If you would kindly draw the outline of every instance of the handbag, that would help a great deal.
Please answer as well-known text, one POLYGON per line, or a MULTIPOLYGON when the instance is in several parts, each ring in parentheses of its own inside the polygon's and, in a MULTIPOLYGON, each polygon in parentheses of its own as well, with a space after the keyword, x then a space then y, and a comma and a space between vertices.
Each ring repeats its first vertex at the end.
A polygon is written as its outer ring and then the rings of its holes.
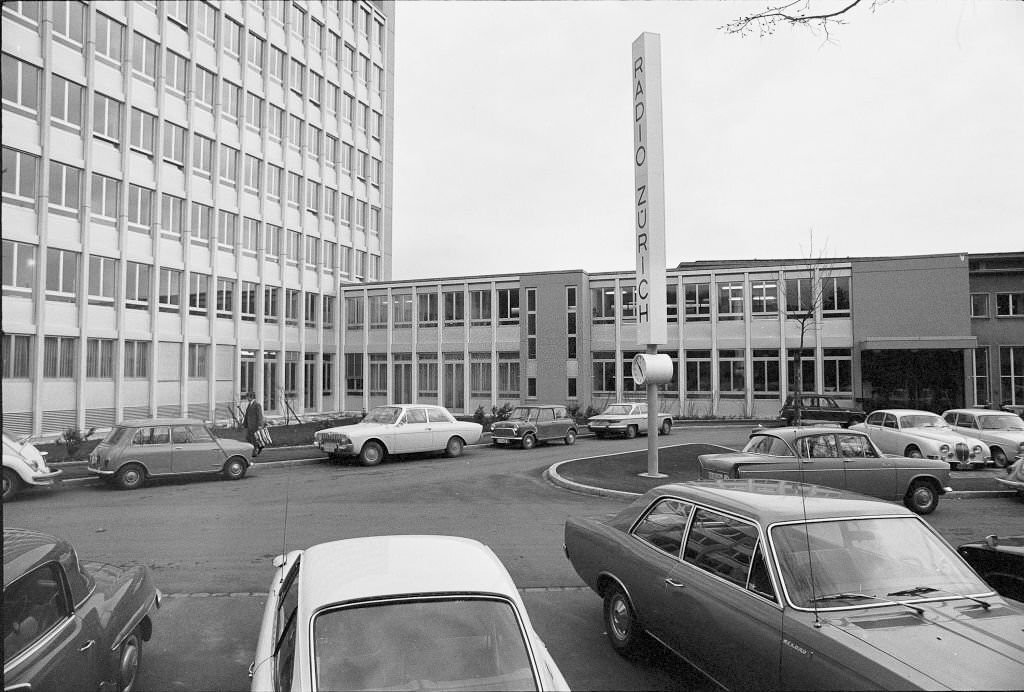
POLYGON ((265 426, 260 428, 256 431, 255 436, 261 447, 266 447, 273 444, 271 436, 268 428, 265 426))

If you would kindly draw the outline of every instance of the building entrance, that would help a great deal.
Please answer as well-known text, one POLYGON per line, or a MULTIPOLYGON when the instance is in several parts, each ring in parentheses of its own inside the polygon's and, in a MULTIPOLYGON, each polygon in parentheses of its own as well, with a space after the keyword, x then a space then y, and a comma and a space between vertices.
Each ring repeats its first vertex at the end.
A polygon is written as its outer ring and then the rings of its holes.
POLYGON ((964 374, 964 356, 962 350, 937 350, 866 350, 861 352, 861 362, 863 406, 866 411, 882 408, 906 408, 927 410, 939 413, 945 410, 963 406, 965 401, 964 374))

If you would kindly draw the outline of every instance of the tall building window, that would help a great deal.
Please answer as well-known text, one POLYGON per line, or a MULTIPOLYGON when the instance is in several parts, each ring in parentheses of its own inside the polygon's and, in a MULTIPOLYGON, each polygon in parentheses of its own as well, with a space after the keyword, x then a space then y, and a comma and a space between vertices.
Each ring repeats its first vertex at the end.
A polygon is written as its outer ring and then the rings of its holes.
POLYGON ((136 31, 133 35, 132 63, 134 72, 143 77, 148 81, 155 81, 156 77, 157 53, 158 47, 157 43, 149 39, 136 31))
POLYGON ((734 320, 743 318, 743 281, 726 281, 717 283, 718 295, 718 320, 734 320))
POLYGON ((49 189, 49 206, 60 208, 75 216, 79 213, 81 204, 81 169, 66 165, 52 160, 50 164, 49 189))
POLYGON ((526 289, 527 305, 527 359, 537 359, 537 289, 533 288, 526 289))
POLYGON ((96 15, 96 49, 99 54, 107 57, 118 63, 122 62, 125 27, 118 22, 99 12, 96 15))
POLYGON ((471 325, 478 326, 489 326, 491 323, 491 291, 488 289, 484 290, 470 290, 470 317, 471 325))
POLYGON ((1004 292, 996 293, 996 318, 1011 317, 1019 317, 1024 316, 1024 291, 1020 292, 1004 292))
POLYGON ((158 298, 158 303, 160 311, 165 312, 171 312, 175 313, 180 312, 181 301, 180 297, 181 291, 181 283, 182 271, 175 269, 161 268, 159 275, 158 298))
POLYGON ((277 203, 281 203, 281 188, 284 169, 268 162, 267 167, 267 195, 269 199, 277 203))
POLYGON ((989 352, 987 346, 978 346, 973 351, 973 360, 972 365, 973 369, 972 376, 975 395, 975 405, 981 407, 988 406, 990 402, 989 377, 989 352))
POLYGON ((685 313, 685 319, 690 322, 699 321, 709 321, 711 312, 710 295, 710 284, 706 282, 699 283, 689 283, 684 285, 685 313))
POLYGON ((260 221, 249 217, 242 218, 241 243, 242 249, 251 255, 255 255, 258 251, 260 232, 260 221))
POLYGON ((285 324, 293 326, 298 324, 300 304, 301 291, 297 289, 286 289, 284 295, 284 316, 285 324))
POLYGON ((196 4, 193 20, 195 23, 197 34, 211 43, 217 42, 218 10, 205 0, 196 4))
POLYGON ((86 357, 86 377, 92 379, 113 379, 113 374, 114 353, 116 345, 116 341, 108 339, 89 338, 87 342, 86 357))
POLYGON ((850 317, 850 277, 824 277, 822 281, 822 309, 823 317, 850 317))
POLYGON ((217 88, 217 77, 214 73, 203 68, 197 65, 194 90, 194 94, 196 102, 207 110, 212 111, 214 104, 217 88))
POLYGON ((185 200, 181 198, 164 193, 162 197, 162 210, 161 223, 162 227, 161 232, 165 237, 174 238, 181 237, 184 231, 185 217, 185 200))
POLYGON ((305 292, 305 305, 304 318, 305 326, 309 328, 316 328, 320 310, 319 303, 319 294, 314 292, 305 292))
POLYGON ((267 223, 264 236, 264 257, 269 261, 275 262, 279 260, 281 248, 282 227, 267 223))
POLYGON ((89 285, 88 294, 91 303, 112 304, 116 293, 117 267, 117 260, 92 254, 89 259, 89 285))
POLYGON ((247 154, 245 157, 244 186, 245 190, 258 195, 260 193, 262 176, 262 159, 247 154))
POLYGON ((224 42, 225 51, 236 60, 240 58, 242 50, 242 27, 238 23, 227 17, 224 27, 225 31, 224 42))
POLYGON ((808 277, 786 277, 785 282, 785 293, 787 316, 796 317, 805 314, 814 309, 814 302, 812 292, 812 279, 808 277))
POLYGON ((192 166, 194 171, 206 178, 212 177, 213 160, 212 161, 215 144, 214 140, 194 132, 192 166))
POLYGON ((238 182, 238 161, 239 151, 229 146, 221 144, 220 169, 220 183, 228 185, 232 187, 236 187, 238 182))
POLYGON ((127 219, 130 229, 137 230, 150 234, 152 230, 153 221, 152 200, 154 191, 143 187, 132 184, 129 188, 128 212, 127 219))
POLYGON ((187 135, 186 129, 170 122, 165 122, 163 132, 163 160, 179 168, 183 168, 184 164, 184 154, 187 135))
POLYGON ((616 391, 616 367, 615 352, 597 351, 592 353, 592 387, 595 395, 615 396, 616 391))
POLYGON ((615 320, 615 291, 614 287, 597 287, 591 289, 592 319, 592 324, 613 324, 615 320))
POLYGON ((24 111, 33 116, 37 115, 40 96, 40 81, 42 70, 34 65, 17 59, 3 52, 0 62, 2 66, 2 98, 5 109, 16 111, 24 111))
POLYGON ((151 266, 129 261, 126 265, 126 277, 125 294, 126 306, 130 309, 148 309, 150 300, 151 266))
POLYGON ((778 397, 780 390, 780 355, 778 349, 754 349, 752 353, 752 363, 751 384, 756 398, 767 398, 778 397))
POLYGON ((438 293, 432 289, 427 292, 421 292, 417 294, 417 321, 419 327, 436 327, 438 322, 438 293))
POLYGON ((666 314, 668 323, 678 323, 678 285, 673 278, 666 285, 666 314))
POLYGON ((255 321, 256 317, 256 308, 258 284, 242 280, 240 294, 240 313, 242 321, 255 321))
POLYGON ((230 122, 237 122, 240 115, 241 101, 241 88, 225 79, 222 83, 221 115, 230 122))
POLYGON ((438 361, 436 352, 421 352, 417 354, 417 395, 420 400, 427 401, 436 400, 438 396, 438 361))
POLYGON ((401 293, 394 293, 392 297, 392 318, 394 328, 408 328, 412 326, 413 310, 412 294, 403 292, 401 293))
POLYGON ((270 103, 268 111, 268 116, 267 131, 270 138, 278 143, 282 140, 283 136, 284 111, 280 108, 270 103))
POLYGON ((1001 404, 1017 405, 1024 404, 1024 346, 1001 346, 999 350, 1000 360, 1000 392, 1001 404))
POLYGON ((319 249, 320 239, 314 236, 304 236, 305 243, 304 256, 304 262, 307 267, 316 268, 319 264, 319 249))
POLYGON ((823 369, 824 391, 834 393, 852 393, 852 363, 851 348, 825 348, 824 352, 823 369))
POLYGON ((297 264, 301 261, 302 241, 302 233, 298 231, 288 230, 286 238, 286 256, 289 264, 297 264))
POLYGON ((154 152, 156 118, 152 115, 132 107, 131 113, 130 134, 130 144, 131 148, 152 159, 154 152))
POLYGON ((93 215, 106 218, 112 220, 116 220, 120 208, 119 204, 121 181, 98 174, 93 172, 91 196, 92 207, 91 211, 93 215))
POLYGON ((3 146, 2 153, 2 188, 4 197, 12 196, 19 198, 24 206, 34 206, 38 187, 38 180, 39 158, 31 154, 8 148, 3 146))
POLYGON ((286 58, 286 54, 280 49, 275 46, 271 46, 269 56, 269 72, 272 79, 283 84, 286 58))
POLYGON ((489 352, 474 352, 470 354, 470 395, 474 397, 490 397, 491 393, 491 357, 489 352))
POLYGON ((498 315, 499 325, 515 325, 519 323, 519 288, 497 288, 498 315))
POLYGON ((188 349, 188 377, 194 379, 204 379, 208 377, 208 360, 209 344, 189 344, 188 349))
POLYGON ((712 364, 710 350, 697 349, 685 351, 686 390, 688 394, 710 395, 712 391, 711 368, 712 364))
POLYGON ((262 130, 263 126, 263 108, 264 102, 262 98, 250 92, 246 92, 246 125, 251 129, 258 132, 262 130))
POLYGON ((184 0, 164 0, 164 5, 166 9, 167 18, 186 29, 189 22, 189 3, 184 0))
POLYGON ((751 282, 751 311, 753 316, 762 317, 776 316, 778 313, 778 285, 776 281, 755 280, 751 282))
POLYGON ((66 2, 48 3, 52 9, 53 30, 56 34, 74 45, 79 47, 84 44, 84 33, 86 25, 86 8, 85 4, 76 0, 66 2))
POLYGON ((577 359, 577 286, 566 286, 566 310, 567 359, 577 359))
POLYGON ((47 249, 47 263, 46 286, 47 299, 71 301, 75 300, 78 288, 80 253, 51 247, 47 249))
POLYGON ((317 181, 311 180, 306 180, 306 210, 315 215, 319 215, 320 209, 320 185, 317 181))
POLYGON ((164 77, 167 87, 183 96, 188 90, 188 60, 184 57, 168 49, 166 52, 166 56, 164 68, 164 77))
POLYGON ((219 278, 217 280, 216 305, 216 314, 218 318, 233 318, 234 312, 234 301, 235 279, 219 278))
POLYGON ((126 340, 124 343, 124 377, 133 379, 140 378, 146 378, 149 374, 149 357, 150 343, 143 341, 126 340))
POLYGON ((2 276, 4 288, 29 289, 35 289, 36 265, 37 250, 36 246, 8 240, 2 240, 2 276))
POLYGON ((372 295, 368 297, 368 308, 370 329, 386 329, 388 324, 388 315, 387 296, 383 295, 372 295))
POLYGON ((264 286, 263 322, 270 324, 277 324, 280 315, 279 306, 280 289, 275 286, 264 286))
POLYGON ((44 350, 43 377, 49 379, 69 379, 75 377, 76 368, 78 339, 74 337, 60 336, 46 336, 44 340, 44 350))
POLYGON ((300 175, 289 171, 288 176, 288 205, 297 209, 301 207, 302 199, 302 179, 300 175))
POLYGON ((262 73, 265 43, 264 39, 251 32, 249 34, 247 48, 247 62, 258 71, 262 73))
POLYGON ((346 394, 362 395, 364 391, 363 374, 363 355, 360 353, 345 353, 345 368, 346 390, 346 394))
POLYGON ((220 209, 218 220, 218 233, 217 238, 219 247, 226 250, 234 251, 236 244, 236 239, 238 220, 237 214, 220 209))
POLYGON ((334 317, 335 313, 336 297, 329 295, 322 295, 322 326, 324 330, 329 330, 333 329, 335 320, 334 317))
POLYGON ((464 322, 464 294, 462 290, 446 291, 443 293, 444 299, 444 326, 463 326, 464 322))
POLYGON ((3 379, 28 379, 32 371, 32 347, 33 339, 32 335, 13 334, 3 333, 2 338, 2 375, 3 379))
POLYGON ((621 319, 623 324, 636 324, 636 287, 631 284, 623 284, 621 287, 621 319))
POLYGON ((363 298, 360 296, 350 296, 345 298, 346 324, 346 329, 362 329, 364 324, 364 309, 363 298))
POLYGON ((119 149, 121 142, 121 130, 120 126, 121 120, 122 104, 118 101, 97 93, 94 96, 94 111, 93 128, 94 136, 107 142, 119 149))
POLYGON ((505 399, 518 399, 520 395, 520 355, 518 351, 498 352, 498 397, 505 399))
POLYGON ((990 309, 990 297, 988 293, 970 293, 970 316, 973 318, 988 318, 990 309))
POLYGON ((790 391, 796 391, 797 375, 798 370, 802 377, 802 386, 799 390, 804 393, 818 391, 815 375, 815 356, 812 348, 805 348, 802 355, 798 349, 788 349, 788 385, 790 391))
POLYGON ((370 353, 369 356, 369 387, 371 396, 383 396, 387 395, 387 354, 370 353))
POLYGON ((190 272, 189 277, 189 313, 193 315, 206 316, 208 309, 208 299, 210 276, 208 275, 195 272, 190 272))
POLYGON ((302 96, 305 86, 305 65, 295 58, 291 58, 289 64, 289 87, 291 91, 302 96))

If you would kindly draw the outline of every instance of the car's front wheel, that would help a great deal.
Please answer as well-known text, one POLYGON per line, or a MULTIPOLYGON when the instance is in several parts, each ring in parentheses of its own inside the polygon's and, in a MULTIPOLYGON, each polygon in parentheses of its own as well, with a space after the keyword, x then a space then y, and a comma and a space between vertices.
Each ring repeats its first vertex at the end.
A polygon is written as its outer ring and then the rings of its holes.
POLYGON ((130 463, 121 467, 115 475, 115 482, 120 489, 127 490, 133 490, 139 488, 144 484, 146 475, 144 469, 140 464, 130 463))
POLYGON ((637 426, 631 425, 626 428, 625 435, 626 439, 632 439, 636 437, 638 433, 637 426))
POLYGON ((13 499, 17 494, 20 489, 22 483, 20 478, 14 470, 4 467, 2 477, 2 501, 7 502, 13 499))
POLYGON ((523 450, 527 450, 531 449, 536 446, 537 441, 535 436, 532 434, 526 434, 522 439, 521 445, 523 450))
POLYGON ((135 684, 141 660, 141 640, 137 630, 131 633, 124 641, 120 647, 119 656, 117 689, 121 692, 131 692, 135 684))
POLYGON ((667 419, 660 425, 660 434, 666 436, 670 434, 672 429, 672 423, 671 419, 667 419))
POLYGON ((464 444, 462 439, 458 437, 453 437, 449 439, 445 449, 445 457, 454 458, 460 456, 463 450, 464 444))
POLYGON ((573 445, 576 440, 577 434, 575 430, 570 430, 566 432, 564 440, 565 445, 573 445))
POLYGON ((604 606, 605 629, 609 640, 614 650, 621 655, 629 656, 637 652, 640 646, 642 638, 642 629, 629 598, 619 586, 613 586, 605 593, 604 606))
POLYGON ((935 510, 939 501, 939 495, 937 489, 931 482, 924 480, 917 480, 912 483, 905 496, 904 503, 907 507, 916 513, 921 515, 925 515, 929 514, 935 510))
POLYGON ((1008 465, 1009 461, 1005 453, 1001 448, 995 447, 992 450, 992 459, 995 466, 1000 468, 1004 468, 1008 465))
POLYGON ((244 477, 248 468, 248 464, 242 459, 238 457, 231 457, 225 464, 222 470, 223 477, 228 480, 238 480, 244 477))
POLYGON ((361 464, 365 466, 373 466, 379 464, 383 461, 385 454, 383 447, 378 442, 372 441, 368 441, 363 446, 359 456, 361 464))

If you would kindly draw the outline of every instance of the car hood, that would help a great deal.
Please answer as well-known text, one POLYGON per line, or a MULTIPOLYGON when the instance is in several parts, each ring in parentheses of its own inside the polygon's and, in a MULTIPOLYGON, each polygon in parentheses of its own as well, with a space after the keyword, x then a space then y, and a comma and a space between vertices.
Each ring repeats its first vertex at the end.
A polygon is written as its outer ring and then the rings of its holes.
POLYGON ((492 424, 492 429, 496 427, 501 428, 508 428, 512 427, 531 424, 531 421, 524 419, 506 419, 501 421, 498 421, 492 424))
POLYGON ((925 428, 907 428, 902 431, 907 434, 943 443, 955 444, 961 442, 966 444, 971 447, 982 444, 980 440, 965 435, 951 429, 943 428, 925 428))
POLYGON ((635 418, 642 417, 638 414, 600 414, 590 418, 588 422, 609 422, 629 418, 635 418))
POLYGON ((824 632, 831 632, 834 639, 841 643, 849 636, 878 651, 876 661, 888 655, 934 680, 937 686, 953 689, 985 688, 990 689, 1019 689, 1024 675, 1024 639, 1020 636, 1024 623, 1024 609, 1009 605, 998 596, 989 600, 991 608, 987 610, 969 601, 959 600, 937 603, 914 603, 926 612, 920 617, 908 610, 891 608, 863 611, 829 620, 824 632))
POLYGON ((360 422, 355 424, 335 427, 317 431, 317 434, 336 434, 345 435, 350 438, 377 435, 394 431, 400 427, 395 424, 373 423, 364 423, 360 422))
POLYGON ((979 438, 990 444, 994 443, 1016 445, 1024 441, 1024 431, 1020 431, 1008 430, 1004 431, 996 430, 981 430, 976 432, 979 438))

